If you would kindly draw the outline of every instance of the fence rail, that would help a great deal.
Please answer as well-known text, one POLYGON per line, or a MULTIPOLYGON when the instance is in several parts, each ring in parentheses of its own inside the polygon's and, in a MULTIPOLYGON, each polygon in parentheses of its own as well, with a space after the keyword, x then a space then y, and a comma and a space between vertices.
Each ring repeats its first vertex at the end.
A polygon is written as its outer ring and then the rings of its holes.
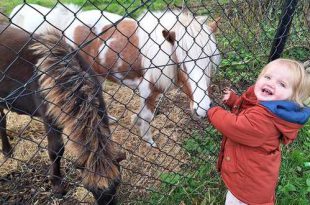
POLYGON ((0 157, 0 204, 79 204, 87 203, 114 204, 116 199, 121 204, 223 204, 225 189, 216 170, 216 163, 221 137, 208 123, 206 114, 212 103, 221 105, 222 91, 228 85, 240 93, 253 83, 263 65, 272 59, 282 56, 292 57, 307 64, 310 59, 309 25, 310 7, 308 1, 260 1, 216 0, 208 2, 198 1, 115 1, 86 0, 73 5, 57 0, 43 5, 33 4, 28 1, 22 1, 17 5, 4 1, 0 9, 0 134, 2 138, 2 153, 0 157), (278 48, 277 56, 271 56, 278 48), (285 12, 287 7, 291 9, 289 13, 285 12), (283 35, 288 38, 283 41, 283 35))

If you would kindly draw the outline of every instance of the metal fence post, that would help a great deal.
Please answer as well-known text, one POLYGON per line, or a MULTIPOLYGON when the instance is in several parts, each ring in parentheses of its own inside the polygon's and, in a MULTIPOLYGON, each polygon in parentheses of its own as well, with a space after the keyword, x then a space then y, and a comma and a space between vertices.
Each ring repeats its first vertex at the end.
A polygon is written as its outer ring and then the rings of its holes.
POLYGON ((272 46, 269 57, 269 62, 276 59, 280 57, 280 56, 283 51, 289 32, 294 13, 298 0, 286 0, 283 6, 281 17, 281 18, 279 22, 276 34, 274 38, 272 46))

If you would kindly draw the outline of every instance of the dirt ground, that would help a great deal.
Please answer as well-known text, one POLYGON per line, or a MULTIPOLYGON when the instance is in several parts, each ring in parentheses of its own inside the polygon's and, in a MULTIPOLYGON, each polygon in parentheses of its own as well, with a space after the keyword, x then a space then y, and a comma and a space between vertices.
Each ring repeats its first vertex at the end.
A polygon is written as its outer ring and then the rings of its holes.
MULTIPOLYGON (((139 136, 137 127, 131 123, 131 115, 138 111, 140 101, 138 95, 133 91, 128 88, 109 82, 105 83, 105 99, 109 114, 117 118, 118 122, 110 126, 112 134, 112 138, 126 154, 126 160, 121 162, 122 178, 122 184, 119 189, 118 193, 120 201, 125 204, 131 204, 140 199, 147 197, 150 190, 159 186, 160 182, 159 178, 161 173, 166 172, 179 172, 182 165, 187 163, 188 157, 186 152, 182 146, 182 141, 191 136, 193 131, 203 136, 207 122, 205 119, 201 120, 196 120, 191 117, 189 109, 189 101, 182 91, 175 89, 166 93, 159 103, 157 114, 151 124, 154 139, 157 144, 158 148, 153 148, 147 145, 139 136)), ((88 204, 93 203, 92 195, 85 190, 79 181, 78 174, 72 165, 67 153, 62 161, 62 170, 65 174, 65 180, 68 184, 68 192, 65 196, 61 198, 51 195, 51 186, 48 179, 48 171, 50 163, 46 149, 47 143, 43 126, 39 119, 17 115, 8 111, 7 116, 7 126, 11 142, 14 147, 14 153, 13 158, 5 159, 1 153, 0 158, 0 204, 88 204)), ((220 89, 216 87, 211 93, 217 94, 220 89)))

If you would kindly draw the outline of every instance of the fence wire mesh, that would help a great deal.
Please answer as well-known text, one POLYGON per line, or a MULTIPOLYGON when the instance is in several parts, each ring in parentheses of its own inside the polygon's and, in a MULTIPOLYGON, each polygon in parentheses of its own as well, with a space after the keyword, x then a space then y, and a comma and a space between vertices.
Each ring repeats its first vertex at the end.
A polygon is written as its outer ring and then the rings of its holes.
MULTIPOLYGON (((98 200, 98 204, 114 204, 116 198, 119 204, 223 204, 225 189, 216 170, 216 162, 222 136, 208 124, 206 113, 212 102, 221 106, 222 90, 231 85, 239 94, 254 82, 260 70, 270 57, 272 46, 285 5, 289 2, 264 0, 256 1, 223 0, 201 1, 109 1, 99 0, 67 1, 55 0, 41 5, 24 0, 13 5, 5 2, 0 3, 0 55, 0 102, 2 150, 0 157, 0 204, 90 204, 98 200), (36 43, 41 44, 40 48, 29 48, 36 43), (100 176, 91 180, 88 175, 100 176), (59 161, 64 150, 60 166, 59 161), (96 87, 100 83, 102 88, 96 87), (101 103, 103 97, 105 105, 101 103)), ((309 39, 310 19, 309 1, 298 1, 292 16, 292 25, 285 45, 275 45, 284 47, 282 55, 292 57, 304 62, 309 61, 310 51, 309 39)))

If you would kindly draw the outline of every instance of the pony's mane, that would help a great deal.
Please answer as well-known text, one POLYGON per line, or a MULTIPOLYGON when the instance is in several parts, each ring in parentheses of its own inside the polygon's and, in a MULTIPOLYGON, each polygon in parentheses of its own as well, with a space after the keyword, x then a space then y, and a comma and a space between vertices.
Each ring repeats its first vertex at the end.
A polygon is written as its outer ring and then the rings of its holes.
POLYGON ((164 18, 167 17, 166 13, 146 11, 138 19, 139 25, 138 29, 139 43, 140 50, 141 48, 142 58, 141 57, 142 67, 146 69, 145 78, 157 83, 156 86, 163 90, 167 89, 171 84, 173 78, 174 80, 177 72, 175 64, 171 58, 173 54, 173 48, 170 42, 166 41, 162 33, 163 30, 170 30, 172 26, 171 23, 171 19, 164 18))
POLYGON ((63 128, 63 133, 68 139, 66 145, 69 149, 69 153, 73 155, 78 166, 82 168, 82 179, 84 184, 89 187, 95 185, 103 189, 108 187, 115 180, 119 180, 119 172, 118 168, 114 163, 113 157, 115 152, 110 139, 110 132, 107 121, 107 115, 101 95, 102 90, 100 85, 96 78, 88 71, 82 68, 80 63, 79 58, 72 48, 65 43, 60 34, 53 32, 47 32, 39 38, 41 43, 34 43, 31 47, 34 53, 41 56, 36 65, 38 70, 39 80, 39 85, 42 92, 42 97, 46 99, 47 110, 46 114, 56 121, 57 125, 63 128))
POLYGON ((179 22, 175 26, 175 30, 180 32, 176 32, 176 39, 182 42, 182 49, 178 49, 183 53, 178 54, 186 59, 186 56, 189 56, 189 60, 197 60, 196 54, 202 54, 198 58, 202 60, 196 61, 196 62, 203 70, 203 66, 207 66, 206 73, 209 77, 211 74, 211 68, 216 69, 220 62, 220 56, 219 51, 217 48, 216 41, 214 35, 211 30, 207 24, 208 16, 194 16, 189 12, 183 12, 178 10, 173 12, 179 22), (208 60, 210 56, 211 62, 208 60), (201 61, 201 65, 199 65, 199 61, 201 61))

